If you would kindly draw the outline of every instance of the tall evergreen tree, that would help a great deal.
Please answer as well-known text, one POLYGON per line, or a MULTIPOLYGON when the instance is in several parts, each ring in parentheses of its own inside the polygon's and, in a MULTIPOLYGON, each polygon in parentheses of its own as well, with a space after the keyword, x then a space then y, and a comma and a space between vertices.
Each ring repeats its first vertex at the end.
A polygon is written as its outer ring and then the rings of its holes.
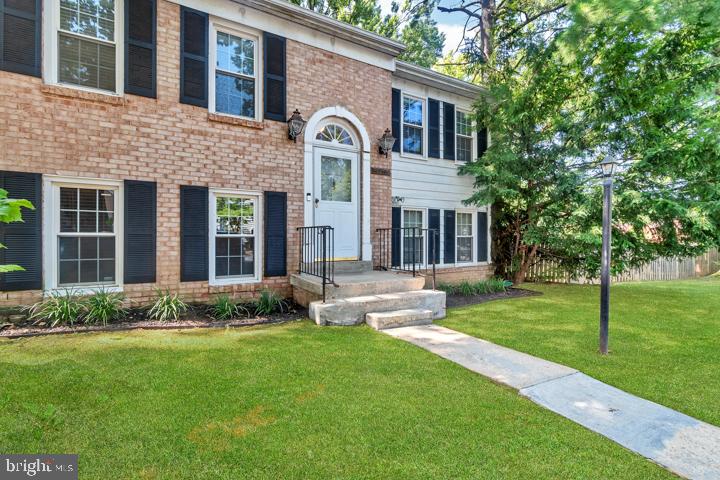
POLYGON ((480 76, 490 89, 490 96, 477 102, 477 121, 491 130, 492 145, 485 155, 462 170, 476 178, 476 192, 467 202, 475 204, 495 203, 495 259, 502 273, 521 283, 538 256, 554 258, 563 269, 592 276, 598 274, 601 242, 601 198, 597 164, 609 154, 622 161, 616 180, 614 219, 614 272, 618 272, 662 256, 693 255, 720 244, 720 41, 719 2, 683 2, 676 0, 580 0, 565 2, 558 0, 508 0, 501 2, 465 0, 440 10, 467 13, 469 38, 463 54, 468 60, 465 75, 480 76))

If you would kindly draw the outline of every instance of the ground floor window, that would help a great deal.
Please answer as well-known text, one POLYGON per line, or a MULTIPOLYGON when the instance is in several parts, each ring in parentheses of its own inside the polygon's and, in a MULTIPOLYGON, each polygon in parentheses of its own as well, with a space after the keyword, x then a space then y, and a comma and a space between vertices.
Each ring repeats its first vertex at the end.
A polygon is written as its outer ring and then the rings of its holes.
POLYGON ((473 213, 467 212, 456 212, 456 261, 459 263, 473 262, 473 246, 474 242, 473 227, 473 213))
POLYGON ((222 283, 234 283, 238 281, 256 280, 258 271, 258 260, 257 256, 258 244, 258 197, 254 196, 220 192, 214 192, 211 199, 211 277, 214 281, 222 283))
POLYGON ((109 286, 118 285, 120 277, 120 263, 118 257, 118 244, 120 219, 119 198, 119 186, 115 185, 75 184, 58 181, 50 183, 51 207, 48 213, 52 239, 48 247, 50 254, 50 288, 63 288, 109 286))
POLYGON ((403 263, 407 265, 423 263, 424 253, 424 210, 419 210, 405 209, 403 217, 403 263))

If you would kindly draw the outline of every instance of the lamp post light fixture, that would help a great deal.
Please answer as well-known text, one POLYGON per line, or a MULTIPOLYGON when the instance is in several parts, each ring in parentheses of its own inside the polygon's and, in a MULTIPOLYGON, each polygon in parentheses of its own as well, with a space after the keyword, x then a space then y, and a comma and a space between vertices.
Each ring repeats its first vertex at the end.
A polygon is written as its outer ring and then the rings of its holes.
POLYGON ((382 137, 378 140, 379 150, 380 154, 384 154, 387 157, 389 153, 392 149, 397 139, 391 133, 390 129, 386 129, 382 137))
POLYGON ((611 157, 607 157, 600 163, 603 179, 603 215, 602 238, 601 271, 601 285, 599 350, 602 355, 606 355, 608 351, 609 317, 610 283, 611 239, 612 203, 612 196, 613 176, 617 161, 611 157))
POLYGON ((288 126, 288 138, 296 143, 298 137, 302 132, 306 123, 298 109, 297 108, 287 122, 288 126))

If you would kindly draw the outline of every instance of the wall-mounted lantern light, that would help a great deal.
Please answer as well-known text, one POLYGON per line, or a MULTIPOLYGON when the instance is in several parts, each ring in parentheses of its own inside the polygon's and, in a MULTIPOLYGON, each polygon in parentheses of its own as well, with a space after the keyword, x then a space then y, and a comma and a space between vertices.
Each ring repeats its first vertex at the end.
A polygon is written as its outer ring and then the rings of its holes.
POLYGON ((296 109, 290 118, 287 122, 288 126, 288 138, 292 140, 296 143, 297 142, 297 138, 302 132, 306 123, 298 109, 296 109))
POLYGON ((390 129, 386 129, 382 137, 378 141, 379 148, 379 152, 387 157, 389 153, 392 149, 395 143, 396 139, 392 135, 390 129))

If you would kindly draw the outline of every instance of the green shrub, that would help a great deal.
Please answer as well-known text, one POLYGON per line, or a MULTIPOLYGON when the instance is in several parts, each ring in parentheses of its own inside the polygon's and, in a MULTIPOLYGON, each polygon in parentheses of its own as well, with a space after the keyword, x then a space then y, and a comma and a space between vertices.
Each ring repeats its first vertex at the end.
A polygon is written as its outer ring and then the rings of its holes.
POLYGON ((150 308, 148 312, 148 318, 154 320, 163 321, 161 322, 178 320, 182 314, 188 310, 188 305, 179 298, 178 294, 172 294, 168 291, 164 292, 158 289, 156 290, 157 298, 155 302, 150 308))
POLYGON ((42 320, 48 322, 51 328, 59 325, 68 325, 73 326, 75 322, 79 321, 83 313, 85 308, 83 299, 71 290, 64 290, 66 291, 53 293, 51 296, 26 308, 31 320, 42 320))
POLYGON ((211 305, 209 310, 211 317, 217 320, 226 320, 246 316, 250 313, 247 308, 227 295, 224 294, 217 297, 213 305, 211 305))
POLYGON ((442 291, 446 292, 447 295, 458 295, 467 296, 505 292, 513 285, 512 282, 498 278, 491 279, 474 282, 467 281, 463 281, 457 284, 439 284, 437 288, 442 291))
POLYGON ((106 325, 110 322, 117 320, 125 316, 127 312, 123 305, 124 297, 122 294, 109 292, 104 290, 100 290, 85 301, 85 314, 83 319, 86 324, 99 324, 106 325))
POLYGON ((288 307, 287 301, 274 291, 269 289, 263 289, 254 304, 256 315, 269 315, 278 312, 284 312, 288 307))

